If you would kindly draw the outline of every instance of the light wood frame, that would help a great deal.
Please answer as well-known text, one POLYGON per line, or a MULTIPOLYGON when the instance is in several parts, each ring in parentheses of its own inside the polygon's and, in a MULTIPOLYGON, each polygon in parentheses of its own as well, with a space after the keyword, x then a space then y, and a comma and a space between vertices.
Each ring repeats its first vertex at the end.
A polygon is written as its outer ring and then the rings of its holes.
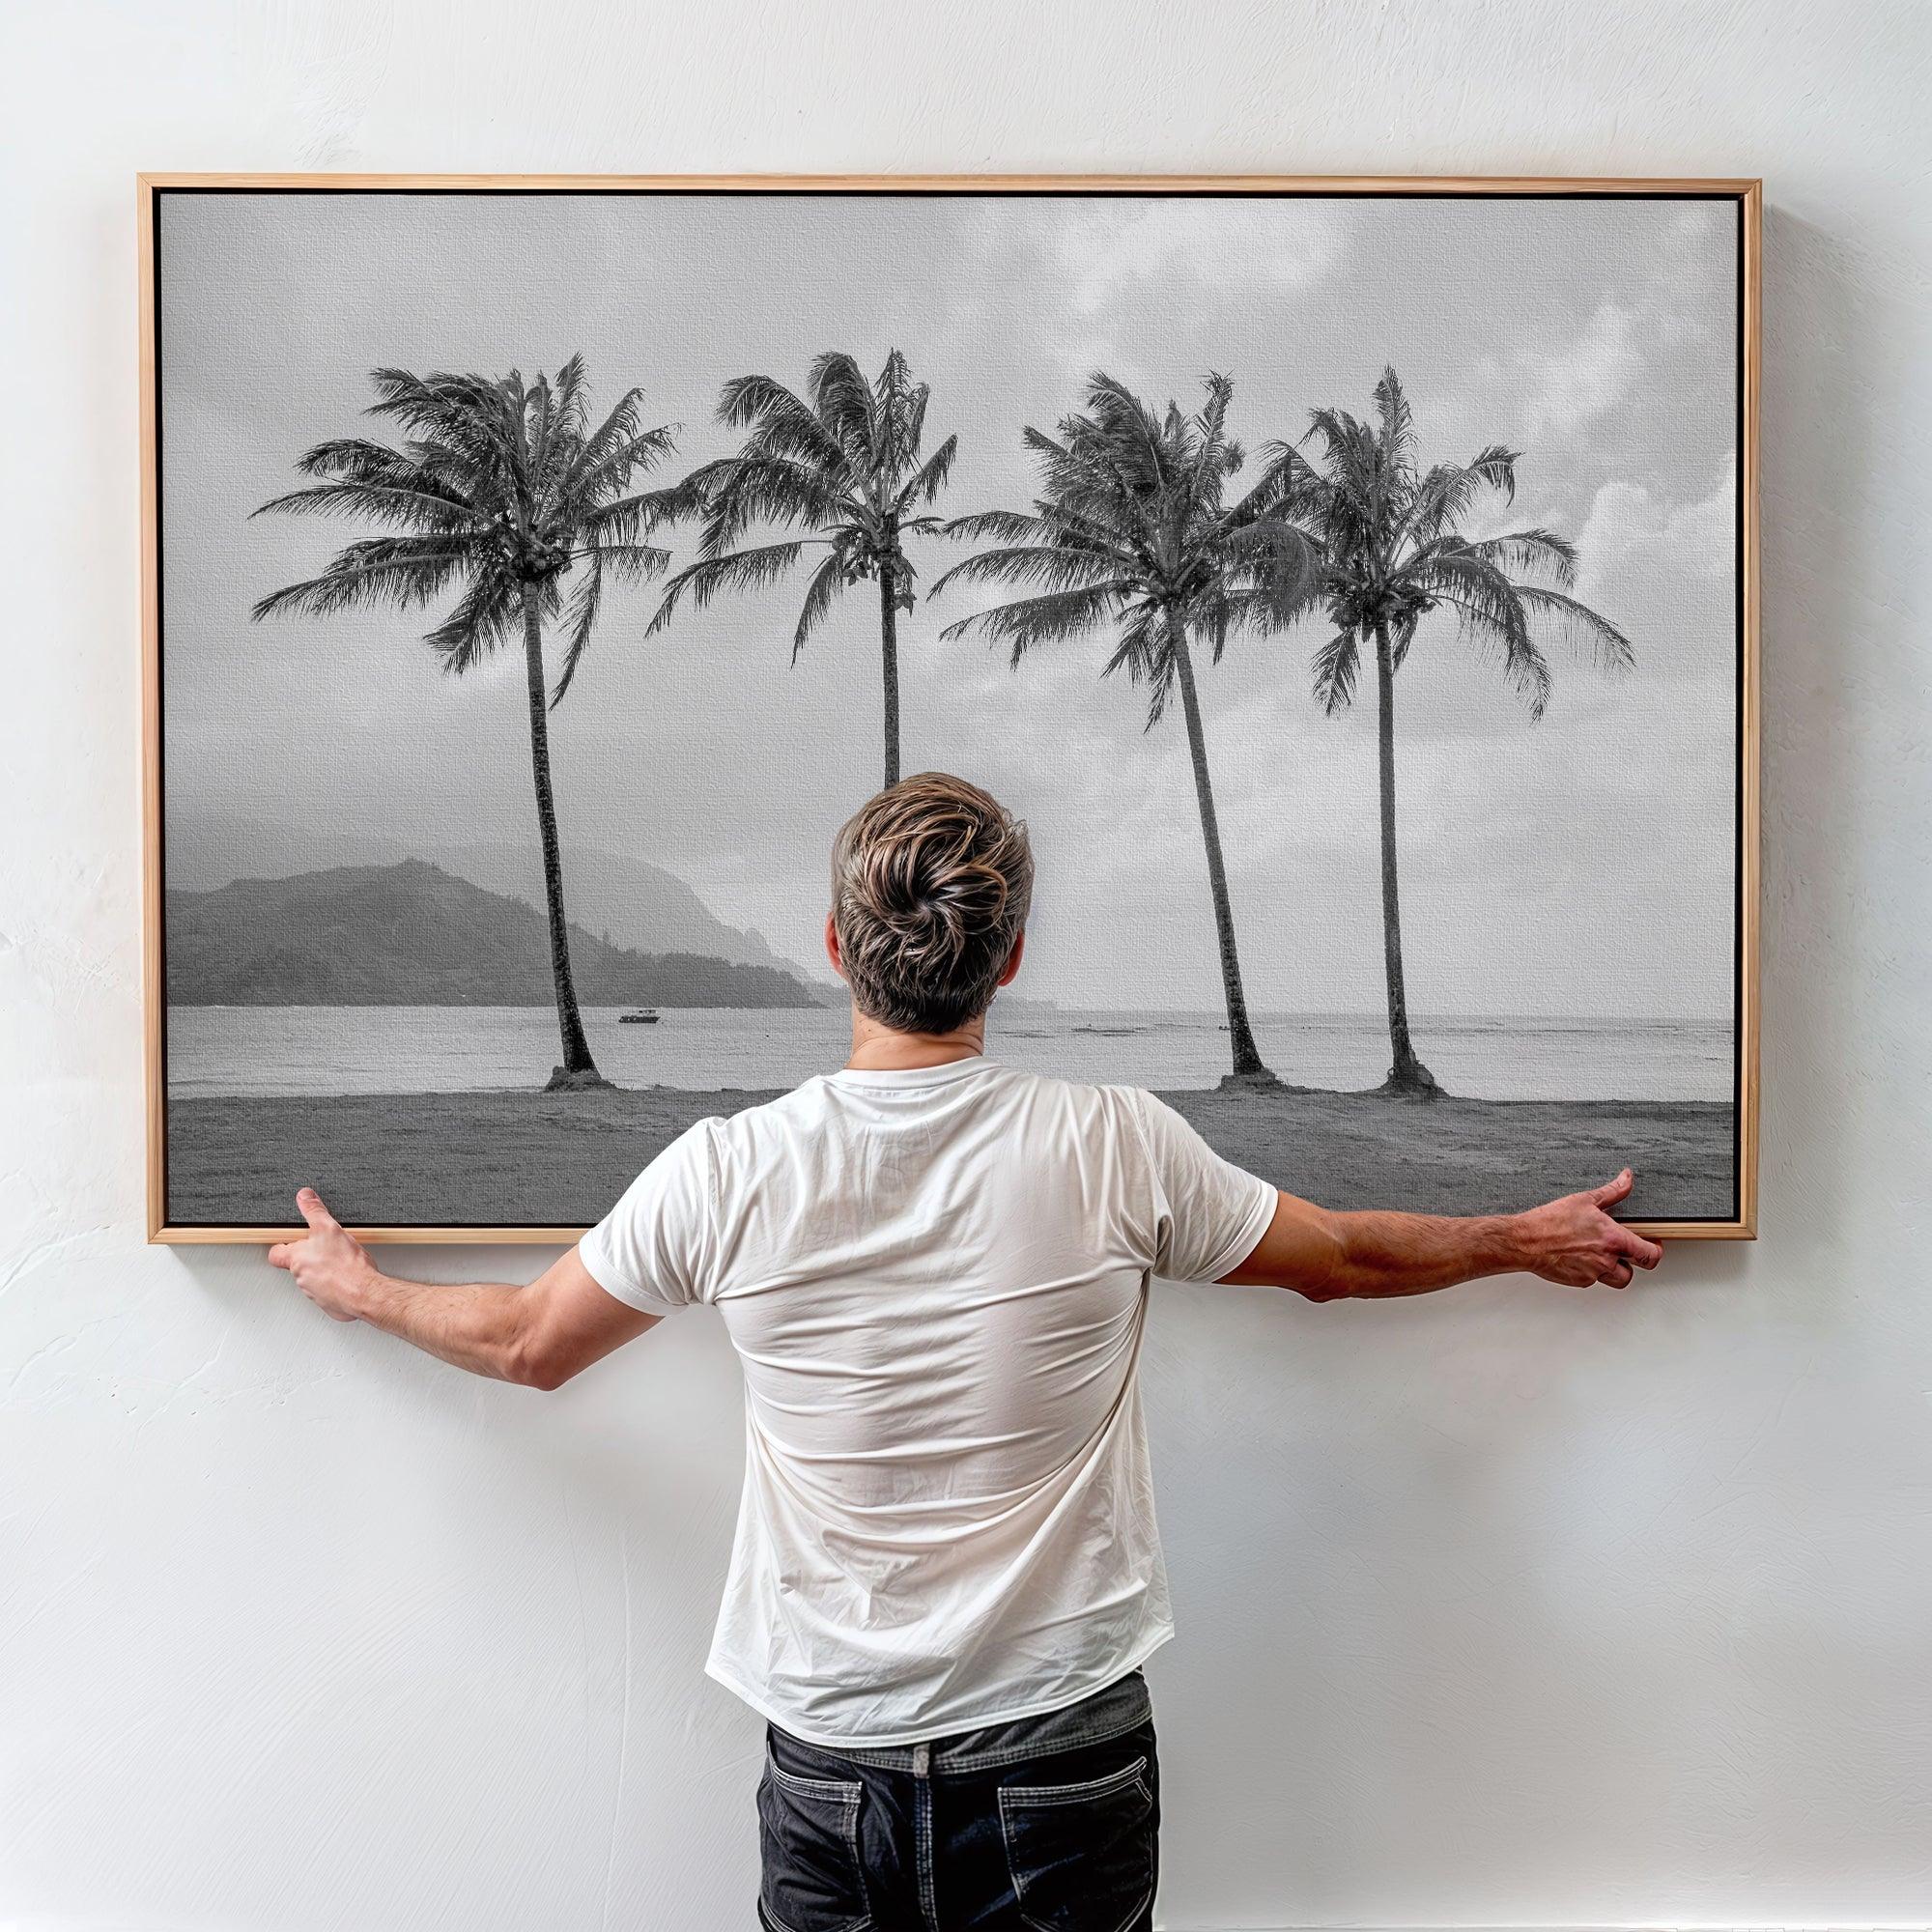
MULTIPOLYGON (((303 189, 316 191, 808 192, 1077 194, 1182 194, 1725 198, 1737 201, 1741 212, 1738 599, 1740 647, 1737 787, 1736 1219, 1634 1222, 1641 1233, 1667 1239, 1754 1239, 1756 1236, 1759 1105, 1760 728, 1759 402, 1760 398, 1762 183, 1759 179, 1504 177, 1200 176, 763 176, 466 175, 144 173, 137 177, 140 374, 143 895, 148 1234, 153 1243, 265 1244, 301 1233, 299 1228, 172 1226, 166 1218, 158 510, 157 292, 155 244, 159 193, 171 188, 303 189)), ((579 1238, 581 1227, 368 1227, 355 1231, 370 1241, 460 1244, 501 1242, 562 1246, 579 1238)))

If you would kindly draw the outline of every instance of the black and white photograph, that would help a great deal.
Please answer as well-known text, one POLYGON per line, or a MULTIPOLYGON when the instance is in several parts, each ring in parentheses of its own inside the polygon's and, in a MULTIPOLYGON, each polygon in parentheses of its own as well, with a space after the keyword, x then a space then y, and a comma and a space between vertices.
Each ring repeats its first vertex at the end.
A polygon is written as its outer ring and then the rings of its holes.
POLYGON ((1734 193, 1084 192, 1059 191, 473 191, 160 187, 155 195, 161 1055, 165 1221, 181 1231, 282 1225, 293 1175, 365 1228, 582 1227, 692 1122, 754 1104, 840 1064, 849 1004, 822 944, 830 838, 882 783, 935 769, 982 784, 1027 822, 1041 883, 1020 974, 992 1006, 987 1053, 1059 1077, 1153 1090, 1230 1158, 1326 1206, 1501 1211, 1634 1168, 1633 1219, 1719 1227, 1742 1220, 1745 1105, 1743 209, 1734 193))

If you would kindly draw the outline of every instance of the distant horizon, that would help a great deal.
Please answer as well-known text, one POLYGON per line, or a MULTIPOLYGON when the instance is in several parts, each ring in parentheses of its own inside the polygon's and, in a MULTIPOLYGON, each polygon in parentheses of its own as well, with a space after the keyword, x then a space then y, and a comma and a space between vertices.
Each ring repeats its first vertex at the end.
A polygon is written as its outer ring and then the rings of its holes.
MULTIPOLYGON (((1731 1013, 1704 1014, 1693 1012, 1621 1014, 1577 1009, 1557 1011, 1437 1009, 1410 1006, 1414 1027, 1494 1026, 1632 1028, 1678 1026, 1720 1029, 1735 1024, 1731 1013)), ((1219 1005, 1170 1006, 1155 1002, 1082 1004, 1029 992, 1016 981, 1010 1000, 1071 1014, 1125 1017, 1140 1014, 1220 1021, 1223 1009, 1219 1005)), ((471 885, 476 884, 439 860, 410 856, 380 862, 347 861, 308 867, 293 872, 237 873, 219 886, 185 888, 163 884, 168 892, 210 893, 241 882, 283 880, 338 870, 385 869, 412 864, 427 866, 471 885)), ((1257 1022, 1300 1023, 1331 1021, 1358 1024, 1384 1020, 1386 1007, 1374 1003, 1358 1008, 1290 1008, 1250 1006, 1257 1022)), ((775 948, 781 970, 800 978, 814 990, 836 989, 838 983, 826 969, 817 975, 784 953, 768 931, 750 927, 775 948)), ((676 879, 678 875, 662 863, 639 859, 636 862, 676 879)), ((582 843, 576 849, 611 858, 630 857, 582 843)), ((424 1007, 421 1010, 490 1010, 494 1009, 424 1007)), ((585 1004, 585 1011, 611 1011, 623 1009, 585 1004)), ((542 909, 523 894, 507 894, 537 909, 542 909)), ((587 931, 594 928, 574 917, 572 923, 587 931)), ((700 901, 704 898, 687 881, 679 879, 700 901)), ((287 1010, 324 1009, 292 1006, 287 1010)), ((648 952, 648 948, 630 946, 625 950, 648 952)))
MULTIPOLYGON (((1662 1015, 1429 1013, 1411 1011, 1411 1021, 1416 1031, 1521 1028, 1530 1031, 1592 1031, 1605 1034, 1662 1030, 1699 1031, 1718 1036, 1727 1031, 1727 1021, 1688 1015, 1662 1015)), ((211 1011, 294 1012, 372 1009, 390 1011, 467 1012, 550 1010, 550 1001, 507 1003, 348 1001, 288 1004, 176 1001, 170 1004, 179 1009, 211 1011)), ((1151 1007, 1077 1007, 1015 992, 1002 997, 1076 1021, 1094 1017, 1200 1022, 1221 1027, 1220 1009, 1151 1007)), ((1313 1011, 1257 1009, 1250 1015, 1257 1025, 1337 1025, 1378 1028, 1386 1024, 1382 1009, 1313 1011)), ((837 1005, 772 1009, 726 1005, 671 1007, 656 1004, 662 1011, 739 1012, 757 1018, 775 1012, 838 1011, 837 1005)), ((649 1000, 582 1004, 584 1013, 604 1013, 654 1008, 649 1000)), ((998 1002, 989 1010, 989 1026, 998 1024, 998 1002)))
MULTIPOLYGON (((171 1093, 185 1096, 523 1090, 551 1064, 554 1036, 550 1010, 536 1003, 521 1006, 173 1007, 168 1044, 171 1093)), ((1729 1107, 1730 1053, 1725 1029, 1693 1023, 1478 1020, 1468 1025, 1420 1020, 1417 1030, 1448 1090, 1465 1099, 1531 1099, 1729 1107)), ((662 1023, 644 1029, 620 1024, 629 1003, 583 1010, 603 1071, 620 1090, 781 1093, 844 1062, 846 1017, 841 1007, 766 1009, 658 1006, 662 1023)), ((1003 1014, 997 1002, 989 1019, 985 1057, 1002 1065, 1065 1079, 1126 1084, 1155 1090, 1217 1090, 1226 1065, 1226 1036, 1213 1012, 1062 1009, 1022 1003, 1003 1014)), ((1383 1015, 1261 1015, 1253 1021, 1281 1079, 1335 1094, 1368 1095, 1386 1071, 1388 1048, 1383 1015)))

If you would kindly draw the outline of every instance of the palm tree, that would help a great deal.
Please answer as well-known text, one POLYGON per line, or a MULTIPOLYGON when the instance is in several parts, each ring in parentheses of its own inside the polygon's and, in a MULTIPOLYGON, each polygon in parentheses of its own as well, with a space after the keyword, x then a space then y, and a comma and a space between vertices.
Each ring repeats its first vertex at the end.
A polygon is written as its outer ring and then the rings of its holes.
POLYGON ((598 427, 590 428, 582 356, 574 355, 552 381, 437 373, 422 378, 396 368, 372 373, 378 399, 366 413, 397 424, 402 447, 355 438, 320 443, 299 460, 298 470, 319 481, 270 500, 256 512, 344 513, 400 532, 349 544, 319 576, 266 595, 252 610, 255 620, 282 611, 317 616, 368 606, 411 611, 457 590, 449 614, 425 637, 452 675, 470 670, 522 627, 536 806, 546 886, 550 950, 562 1049, 551 1088, 603 1087, 583 1029, 572 977, 549 750, 548 716, 568 691, 596 624, 606 577, 636 584, 663 571, 669 554, 641 539, 677 502, 677 492, 632 493, 632 479, 673 449, 671 427, 643 428, 640 390, 629 390, 598 427), (565 626, 566 654, 547 699, 543 625, 559 618, 565 626), (566 600, 562 581, 580 564, 585 567, 566 600))
POLYGON ((1031 513, 994 511, 953 520, 947 534, 996 542, 946 573, 933 586, 934 595, 953 580, 1032 585, 1037 593, 977 613, 947 628, 944 638, 977 632, 1009 645, 1015 667, 1026 650, 1106 628, 1116 639, 1102 675, 1121 669, 1150 690, 1149 729, 1178 690, 1185 722, 1211 893, 1236 1081, 1273 1083, 1254 1039, 1245 1000, 1196 680, 1195 651, 1205 639, 1217 663, 1229 637, 1241 630, 1265 631, 1290 621, 1315 588, 1319 561, 1313 544, 1281 514, 1292 466, 1276 459, 1234 503, 1226 501, 1226 487, 1245 459, 1224 424, 1234 386, 1227 377, 1209 376, 1203 410, 1186 417, 1174 402, 1159 415, 1114 379, 1098 373, 1090 380, 1086 412, 1064 419, 1055 438, 1029 426, 1024 439, 1042 464, 1043 488, 1031 513))
POLYGON ((1395 822, 1394 682, 1424 616, 1439 608, 1455 611, 1464 636, 1494 655, 1504 681, 1540 720, 1551 689, 1551 668, 1531 633, 1537 619, 1588 642, 1605 665, 1625 668, 1634 661, 1630 641, 1613 624, 1569 594, 1577 564, 1575 546, 1546 528, 1530 528, 1472 541, 1459 529, 1480 494, 1491 489, 1513 500, 1518 452, 1491 444, 1467 464, 1419 469, 1409 406, 1392 367, 1375 387, 1376 420, 1371 424, 1331 409, 1313 412, 1311 434, 1321 440, 1319 469, 1287 444, 1270 444, 1268 455, 1291 469, 1290 511, 1322 545, 1321 601, 1336 631, 1314 658, 1314 694, 1331 717, 1352 702, 1363 645, 1374 642, 1378 691, 1381 872, 1387 1008, 1393 1058, 1383 1093, 1426 1098, 1441 1092, 1410 1043, 1402 949, 1395 822))
POLYGON ((875 383, 867 384, 851 355, 828 351, 810 367, 810 403, 768 375, 745 375, 725 384, 717 412, 721 423, 750 431, 738 454, 700 467, 685 485, 704 516, 699 560, 669 579, 650 631, 664 627, 686 589, 700 608, 720 589, 753 590, 778 579, 812 548, 828 552, 809 580, 793 640, 793 664, 838 591, 867 578, 878 584, 884 697, 885 784, 896 782, 900 771, 897 613, 914 610, 916 572, 904 550, 904 537, 937 530, 937 519, 925 513, 947 481, 956 452, 957 437, 950 437, 922 463, 921 448, 929 387, 912 382, 906 358, 895 348, 875 383), (757 522, 811 528, 811 535, 742 549, 731 548, 757 522))

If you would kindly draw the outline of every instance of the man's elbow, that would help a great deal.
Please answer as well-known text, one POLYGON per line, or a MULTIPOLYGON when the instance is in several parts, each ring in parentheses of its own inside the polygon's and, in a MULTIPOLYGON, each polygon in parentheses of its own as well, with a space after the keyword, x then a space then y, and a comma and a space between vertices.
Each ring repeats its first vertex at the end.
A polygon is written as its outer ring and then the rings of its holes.
POLYGON ((555 1392, 578 1373, 582 1364, 571 1358, 553 1342, 540 1337, 518 1340, 506 1350, 502 1368, 502 1379, 542 1392, 555 1392))
POLYGON ((1310 1302, 1321 1304, 1351 1298, 1354 1291, 1348 1286, 1324 1280, 1290 1283, 1290 1290, 1310 1302))
POLYGON ((1348 1240, 1337 1215, 1323 1212, 1313 1234, 1309 1251, 1294 1280, 1286 1285, 1310 1302, 1325 1303, 1351 1298, 1356 1292, 1348 1240))

